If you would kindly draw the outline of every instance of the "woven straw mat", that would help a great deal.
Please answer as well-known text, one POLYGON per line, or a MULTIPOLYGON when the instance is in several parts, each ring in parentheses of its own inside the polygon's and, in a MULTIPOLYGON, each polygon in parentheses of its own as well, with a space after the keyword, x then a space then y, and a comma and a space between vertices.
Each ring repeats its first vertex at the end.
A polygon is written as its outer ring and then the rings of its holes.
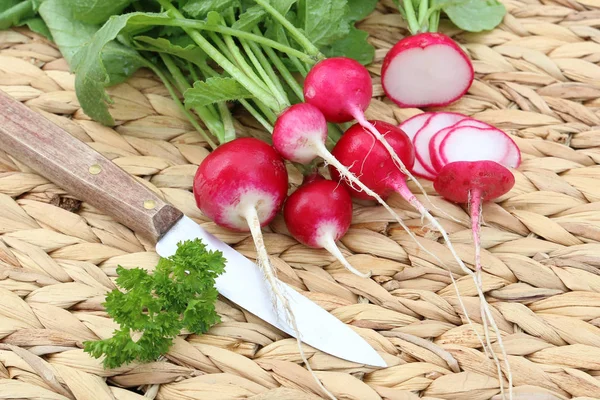
MULTIPOLYGON (((447 26, 442 29, 463 44, 474 61, 477 77, 467 96, 445 109, 457 111, 495 125, 514 136, 524 155, 512 191, 484 208, 483 247, 483 286, 503 337, 514 378, 514 399, 600 399, 600 40, 600 0, 506 0, 508 15, 495 31, 469 35, 447 26)), ((153 268, 158 258, 151 245, 124 226, 60 189, 0 150, 0 399, 132 400, 150 398, 169 400, 296 399, 308 400, 326 398, 301 363, 296 341, 222 298, 217 305, 223 321, 203 336, 181 335, 163 361, 108 370, 81 350, 83 341, 109 337, 115 326, 102 309, 105 294, 114 287, 117 266, 153 268)), ((362 279, 346 272, 328 253, 305 248, 289 236, 280 217, 265 232, 266 246, 282 278, 359 333, 384 357, 390 367, 378 369, 350 363, 305 346, 309 362, 328 389, 340 399, 355 400, 469 399, 474 400, 500 399, 500 386, 495 365, 485 354, 459 306, 448 272, 422 253, 381 207, 356 204, 353 226, 340 243, 351 264, 364 271, 373 270, 373 279, 362 279)), ((74 79, 55 47, 27 30, 0 31, 0 88, 56 123, 104 155, 250 259, 256 256, 251 236, 221 230, 197 211, 191 190, 194 172, 209 148, 179 112, 159 80, 142 70, 127 82, 109 90, 116 103, 110 110, 119 123, 114 129, 99 125, 82 113, 74 92, 74 79)), ((361 25, 377 49, 376 61, 370 66, 376 90, 367 117, 398 123, 421 110, 395 108, 383 95, 378 74, 385 52, 408 31, 391 0, 385 0, 361 25)), ((439 256, 454 274, 475 328, 483 332, 473 281, 460 270, 436 232, 428 229, 409 205, 396 197, 390 201, 419 237, 424 246, 439 256)), ((472 266, 474 254, 466 209, 441 200, 426 180, 422 180, 434 204, 461 223, 436 213, 465 262, 472 266)), ((266 134, 250 119, 241 114, 235 121, 241 136, 266 134)), ((301 176, 292 173, 292 184, 299 184, 301 176)))

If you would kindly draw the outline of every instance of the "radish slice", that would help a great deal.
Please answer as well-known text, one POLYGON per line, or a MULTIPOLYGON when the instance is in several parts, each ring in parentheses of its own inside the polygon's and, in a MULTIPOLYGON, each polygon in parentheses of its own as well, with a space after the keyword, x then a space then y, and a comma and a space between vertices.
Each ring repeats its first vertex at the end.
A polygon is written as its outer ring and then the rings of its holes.
POLYGON ((468 117, 453 125, 443 129, 434 134, 434 136, 429 140, 428 149, 432 167, 433 167, 437 174, 442 167, 442 161, 439 154, 439 150, 443 141, 450 132, 456 128, 461 127, 473 127, 485 129, 497 129, 492 126, 483 122, 468 117))
POLYGON ((436 170, 432 164, 429 149, 429 144, 432 137, 438 132, 443 129, 454 125, 462 120, 469 118, 461 114, 445 112, 441 112, 436 114, 427 121, 417 133, 413 141, 416 152, 416 157, 424 168, 431 174, 436 175, 436 170))
MULTIPOLYGON (((414 146, 414 138, 419 131, 429 120, 435 116, 435 114, 431 112, 427 112, 416 115, 410 118, 399 125, 400 129, 407 134, 414 146)), ((436 176, 426 169, 416 157, 412 170, 412 171, 417 177, 429 180, 434 180, 436 176)), ((418 151, 416 147, 414 151, 418 151)))
POLYGON ((406 133, 413 143, 415 136, 422 127, 426 124, 428 120, 435 116, 435 113, 431 112, 423 112, 425 113, 418 114, 406 120, 399 125, 399 128, 406 133))
POLYGON ((439 149, 439 155, 443 165, 457 161, 494 161, 508 168, 515 168, 519 166, 520 162, 520 152, 518 147, 514 141, 505 133, 496 129, 484 129, 472 127, 458 127, 448 133, 445 139, 443 140, 439 149))

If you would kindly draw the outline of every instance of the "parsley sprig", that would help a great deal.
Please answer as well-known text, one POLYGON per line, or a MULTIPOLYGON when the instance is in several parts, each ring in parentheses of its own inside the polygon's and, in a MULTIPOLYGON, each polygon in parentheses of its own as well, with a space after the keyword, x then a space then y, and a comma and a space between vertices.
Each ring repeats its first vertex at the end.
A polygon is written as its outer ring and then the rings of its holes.
POLYGON ((150 362, 167 353, 175 337, 184 329, 196 334, 205 333, 213 325, 221 321, 215 309, 218 292, 215 287, 215 280, 224 270, 226 261, 220 251, 207 251, 206 246, 200 239, 179 243, 175 254, 168 258, 161 258, 153 274, 141 268, 126 269, 120 266, 117 269, 118 277, 116 282, 120 289, 115 289, 108 294, 104 305, 107 312, 121 327, 111 337, 103 340, 84 342, 84 350, 96 359, 105 356, 103 363, 105 368, 115 368, 134 361, 150 362))

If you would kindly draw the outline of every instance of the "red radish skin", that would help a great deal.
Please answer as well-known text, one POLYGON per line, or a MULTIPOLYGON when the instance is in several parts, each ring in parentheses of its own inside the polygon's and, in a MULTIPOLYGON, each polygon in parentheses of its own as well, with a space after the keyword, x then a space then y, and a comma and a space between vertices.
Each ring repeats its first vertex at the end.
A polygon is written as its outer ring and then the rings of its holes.
POLYGON ((373 93, 371 76, 366 68, 355 60, 345 57, 333 57, 318 62, 307 74, 304 84, 304 96, 306 102, 319 108, 327 120, 334 123, 344 123, 356 119, 356 113, 363 113, 369 106, 373 93))
POLYGON ((321 111, 314 106, 308 103, 299 103, 293 105, 285 110, 277 119, 274 126, 272 138, 274 147, 285 159, 302 164, 308 164, 314 160, 325 145, 328 133, 327 120, 321 111))
MULTIPOLYGON (((359 124, 355 124, 346 131, 332 150, 333 156, 353 174, 359 177, 360 181, 384 199, 390 196, 395 190, 394 186, 399 182, 405 182, 406 178, 395 166, 387 151, 382 144, 378 142, 359 124)), ((372 121, 373 125, 379 129, 386 132, 385 137, 395 152, 410 169, 413 165, 415 158, 414 149, 408 137, 403 131, 391 124, 381 121, 372 121)), ((368 195, 365 191, 355 187, 350 183, 342 179, 338 169, 330 165, 330 173, 333 179, 340 182, 355 198, 365 200, 373 200, 373 196, 368 195)))
POLYGON ((368 278, 371 274, 364 274, 352 267, 335 243, 344 236, 351 225, 353 210, 351 195, 342 187, 331 180, 327 180, 320 176, 309 176, 297 190, 289 196, 284 205, 283 214, 286 225, 291 235, 302 244, 314 248, 324 248, 337 258, 344 267, 355 274, 368 278))
POLYGON ((489 201, 499 197, 509 192, 515 183, 514 175, 504 166, 496 162, 484 160, 485 161, 459 161, 446 164, 440 171, 437 178, 434 183, 435 190, 442 196, 452 202, 466 204, 473 200, 473 196, 476 196, 480 202, 489 201))
POLYGON ((354 60, 346 57, 334 57, 320 61, 309 71, 304 82, 304 92, 305 102, 317 107, 329 122, 342 123, 354 120, 367 129, 382 143, 396 165, 402 172, 415 182, 421 191, 425 194, 425 191, 398 155, 394 153, 393 148, 386 140, 383 134, 367 120, 364 114, 370 103, 373 92, 371 76, 367 68, 354 60))
POLYGON ((382 84, 385 95, 402 108, 419 108, 445 106, 457 100, 466 94, 472 84, 474 76, 474 71, 471 61, 465 52, 449 37, 440 33, 422 33, 413 36, 409 36, 396 43, 387 53, 382 66, 382 84))

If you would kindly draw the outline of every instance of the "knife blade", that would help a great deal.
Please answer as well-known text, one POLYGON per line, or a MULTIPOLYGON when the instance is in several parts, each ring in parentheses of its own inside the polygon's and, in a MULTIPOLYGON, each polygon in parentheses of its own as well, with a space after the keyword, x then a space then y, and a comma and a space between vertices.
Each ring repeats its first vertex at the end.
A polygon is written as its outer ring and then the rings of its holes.
MULTIPOLYGON (((216 281, 216 288, 224 297, 265 321, 294 337, 296 332, 286 321, 284 309, 272 305, 271 290, 257 265, 204 229, 173 206, 164 202, 156 194, 105 157, 71 135, 60 127, 4 93, 0 89, 0 143, 3 150, 65 190, 109 215, 134 231, 156 244, 156 252, 164 258, 175 253, 178 242, 196 238, 202 239, 209 249, 222 251, 227 261, 225 271, 216 281)), ((281 282, 295 317, 302 342, 331 355, 357 363, 378 367, 387 367, 385 361, 362 337, 328 312, 286 284, 281 282)))

